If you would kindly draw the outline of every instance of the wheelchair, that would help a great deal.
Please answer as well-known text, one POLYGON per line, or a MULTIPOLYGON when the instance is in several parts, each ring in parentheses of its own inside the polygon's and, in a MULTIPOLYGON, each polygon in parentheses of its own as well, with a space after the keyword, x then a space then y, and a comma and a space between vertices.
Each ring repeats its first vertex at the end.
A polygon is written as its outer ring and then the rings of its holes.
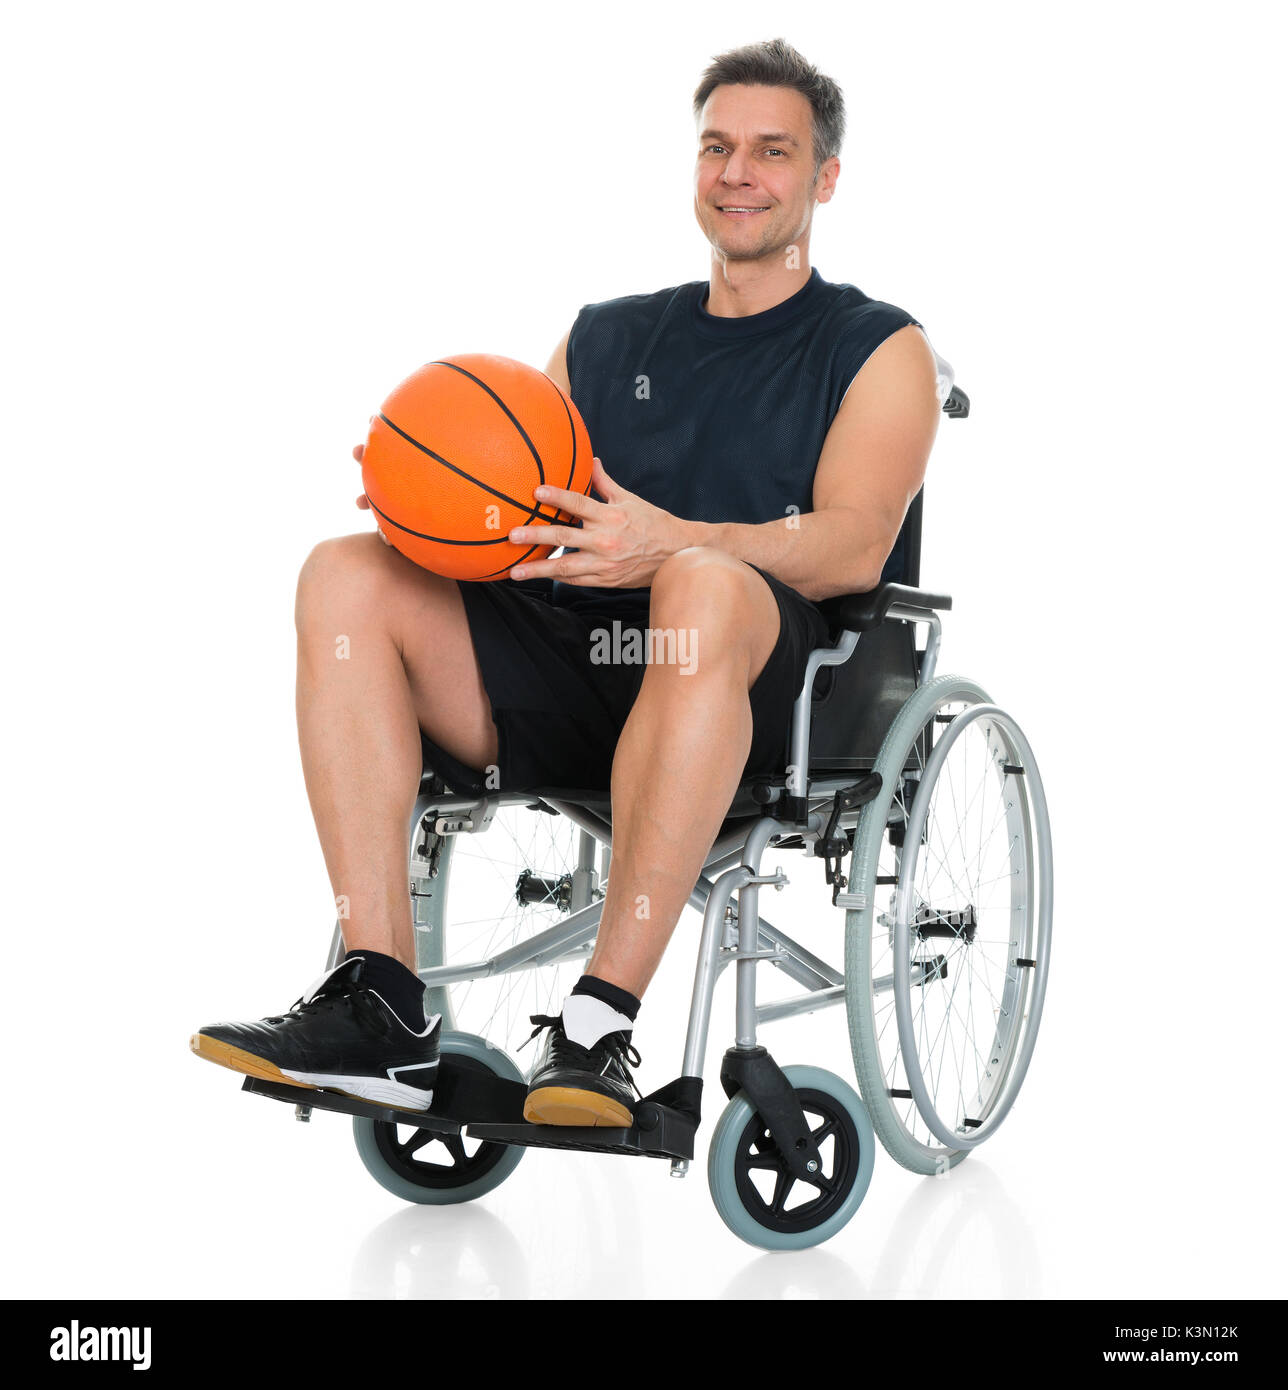
MULTIPOLYGON (((718 1071, 726 1103, 710 1139, 706 1172, 717 1212, 735 1236, 764 1249, 804 1249, 830 1238, 854 1216, 871 1182, 877 1139, 896 1161, 919 1175, 943 1174, 995 1134, 1010 1110, 1030 1064, 1045 997, 1052 922, 1052 853, 1045 795, 1033 751, 1018 724, 972 679, 936 673, 942 613, 952 598, 920 588, 922 492, 917 493, 878 589, 825 602, 831 644, 813 651, 792 713, 786 769, 741 783, 688 900, 703 921, 680 1075, 637 1103, 631 1129, 561 1128, 524 1123, 525 1077, 514 1058, 534 1013, 555 1014, 593 947, 613 856, 609 792, 566 786, 513 792, 448 784, 427 766, 409 825, 409 888, 426 1010, 443 1015, 440 1072, 428 1112, 401 1111, 332 1093, 246 1078, 242 1087, 290 1103, 304 1121, 316 1107, 350 1114, 360 1158, 377 1182, 404 1200, 432 1205, 467 1202, 499 1186, 533 1146, 664 1158, 681 1177, 694 1159, 715 984, 727 965, 735 969, 734 1039, 718 1071), (843 1007, 857 1086, 819 1065, 779 1065, 759 1039, 761 1029, 790 1016, 843 1007), (843 962, 835 965, 761 911, 762 890, 790 882, 784 870, 761 870, 768 848, 799 853, 802 873, 821 880, 811 917, 829 942, 844 941, 843 962), (779 972, 793 989, 785 998, 758 1001, 763 966, 779 972)), ((949 417, 966 417, 970 403, 941 359, 941 406, 949 417)), ((327 968, 341 960, 345 947, 337 922, 327 968)))

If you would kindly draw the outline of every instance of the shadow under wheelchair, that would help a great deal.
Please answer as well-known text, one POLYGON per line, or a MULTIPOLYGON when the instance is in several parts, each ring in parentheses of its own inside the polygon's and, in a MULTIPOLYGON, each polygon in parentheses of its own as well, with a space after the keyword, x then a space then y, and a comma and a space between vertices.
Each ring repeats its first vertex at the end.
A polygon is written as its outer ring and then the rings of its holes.
MULTIPOLYGON (((638 1103, 630 1129, 573 1129, 529 1124, 521 1117, 527 1082, 510 1056, 527 1035, 532 1013, 555 1013, 594 945, 612 865, 612 805, 607 791, 563 786, 504 792, 447 783, 427 768, 410 823, 409 882, 426 1009, 443 1015, 440 1070, 429 1112, 402 1112, 331 1093, 247 1078, 242 1088, 291 1103, 302 1120, 315 1108, 349 1113, 363 1163, 382 1186, 411 1202, 446 1205, 471 1200, 502 1183, 531 1146, 662 1157, 682 1177, 694 1156, 714 986, 726 966, 736 971, 735 1033, 718 1073, 727 1102, 711 1137, 707 1165, 711 1194, 724 1223, 743 1240, 769 1250, 817 1246, 843 1227, 861 1204, 872 1175, 877 1137, 896 1160, 918 1174, 942 1174, 995 1133, 1011 1108, 1032 1056, 1046 986, 1052 918, 1052 856, 1045 798, 1033 751, 1018 724, 971 679, 935 673, 946 597, 919 588, 921 493, 917 494, 890 560, 902 580, 826 603, 832 642, 812 653, 792 715, 787 770, 740 785, 688 900, 704 920, 679 1076, 638 1103), (768 847, 798 851, 819 881, 818 911, 843 924, 844 960, 831 963, 761 911, 761 889, 787 883, 784 872, 762 873, 762 855, 768 847), (790 1016, 844 1006, 858 1088, 821 1066, 780 1067, 758 1039, 760 1027, 790 1016), (757 973, 765 965, 783 974, 795 993, 758 1004, 757 973)), ((964 416, 970 403, 954 388, 944 410, 964 416)), ((345 953, 338 922, 328 966, 345 953)))

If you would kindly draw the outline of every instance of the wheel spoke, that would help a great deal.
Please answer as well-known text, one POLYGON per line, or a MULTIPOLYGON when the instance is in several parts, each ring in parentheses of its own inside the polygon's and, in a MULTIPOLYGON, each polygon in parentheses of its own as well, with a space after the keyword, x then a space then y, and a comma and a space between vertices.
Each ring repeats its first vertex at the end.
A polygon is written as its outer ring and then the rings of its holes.
POLYGON ((779 1174, 775 1184, 775 1189, 771 1205, 771 1210, 775 1215, 782 1214, 785 1201, 795 1181, 794 1176, 784 1163, 779 1170, 779 1174))
POLYGON ((455 1166, 463 1167, 470 1161, 464 1146, 463 1140, 460 1134, 453 1134, 445 1137, 443 1141, 452 1159, 455 1166))
POLYGON ((406 1143, 399 1146, 399 1152, 405 1157, 410 1158, 426 1145, 441 1136, 432 1131, 427 1129, 421 1129, 416 1131, 406 1143))
MULTIPOLYGON (((533 893, 537 901, 517 901, 516 888, 524 873, 553 885, 572 880, 579 863, 580 828, 564 817, 548 815, 521 805, 497 806, 487 830, 447 835, 437 885, 437 900, 428 907, 417 934, 421 970, 440 964, 450 967, 486 961, 565 921, 571 909, 559 905, 559 892, 555 887, 533 893)), ((456 1030, 481 1036, 510 1053, 528 1036, 530 1014, 555 1012, 579 972, 587 941, 570 948, 571 954, 538 967, 488 974, 444 986, 456 1030)), ((594 899, 602 899, 602 884, 596 886, 594 899)))

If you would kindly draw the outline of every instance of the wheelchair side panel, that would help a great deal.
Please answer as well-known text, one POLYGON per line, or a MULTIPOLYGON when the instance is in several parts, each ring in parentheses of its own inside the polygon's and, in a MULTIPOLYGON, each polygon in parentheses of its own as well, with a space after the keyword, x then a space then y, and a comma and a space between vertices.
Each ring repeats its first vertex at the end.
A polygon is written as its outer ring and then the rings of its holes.
POLYGON ((918 684, 918 657, 913 624, 902 622, 888 622, 861 634, 854 657, 840 665, 822 668, 815 681, 810 748, 811 772, 827 769, 871 770, 887 731, 918 684))

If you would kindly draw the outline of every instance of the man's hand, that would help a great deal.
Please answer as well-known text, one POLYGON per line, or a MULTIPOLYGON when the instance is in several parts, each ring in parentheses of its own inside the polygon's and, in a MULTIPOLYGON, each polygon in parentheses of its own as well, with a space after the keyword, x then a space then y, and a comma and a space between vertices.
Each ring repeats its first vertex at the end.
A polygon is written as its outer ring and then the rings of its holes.
POLYGON ((534 488, 534 498, 551 509, 558 508, 581 519, 582 526, 533 524, 512 528, 508 538, 515 543, 577 547, 577 553, 525 563, 510 570, 512 579, 551 577, 570 584, 612 588, 648 586, 664 558, 696 542, 689 523, 653 505, 610 480, 597 457, 593 461, 592 486, 606 501, 600 502, 576 492, 547 485, 534 488))
MULTIPOLYGON (((360 509, 369 510, 371 505, 364 491, 356 500, 356 504, 360 509)), ((365 446, 360 444, 353 448, 353 456, 360 466, 363 459, 365 446)), ((391 545, 377 521, 377 533, 386 545, 391 545)), ((374 416, 369 418, 369 423, 374 422, 374 416)))

